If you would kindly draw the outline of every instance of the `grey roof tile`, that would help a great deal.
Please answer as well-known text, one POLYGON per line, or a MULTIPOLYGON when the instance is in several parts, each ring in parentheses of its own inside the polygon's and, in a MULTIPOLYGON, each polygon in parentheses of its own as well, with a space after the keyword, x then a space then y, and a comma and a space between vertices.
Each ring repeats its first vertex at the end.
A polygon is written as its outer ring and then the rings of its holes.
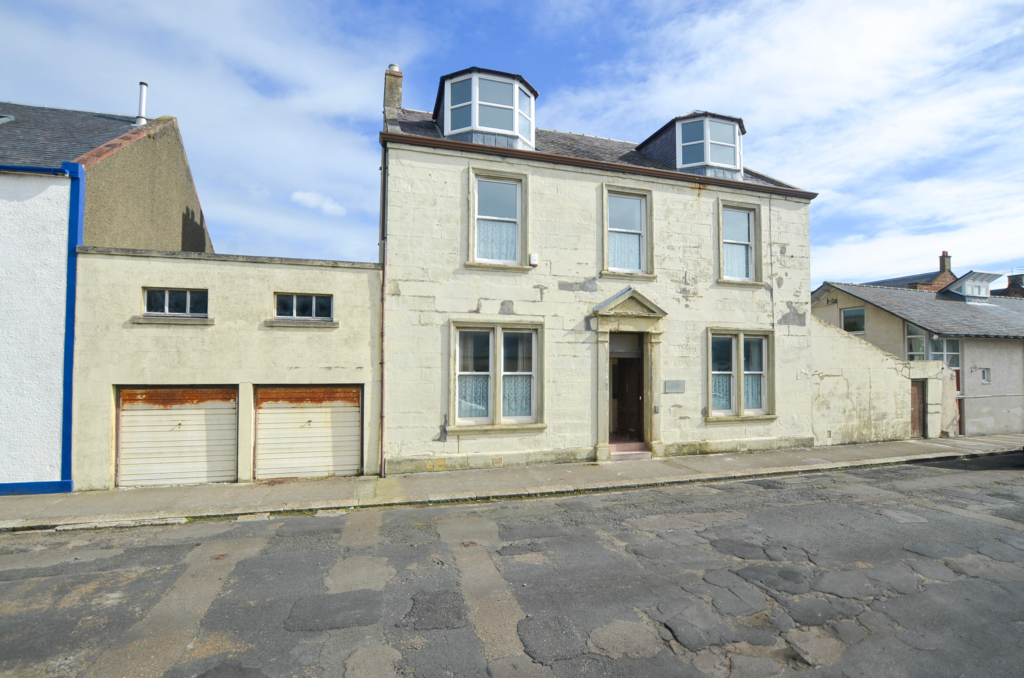
POLYGON ((89 151, 133 129, 135 117, 0 102, 0 116, 13 116, 13 120, 0 124, 0 165, 39 167, 59 169, 62 162, 71 161, 89 151))
POLYGON ((1010 337, 1024 337, 1024 300, 1009 298, 990 298, 989 303, 970 303, 954 295, 948 293, 842 283, 828 282, 826 284, 889 312, 913 324, 937 334, 967 336, 1010 337))
POLYGON ((909 284, 914 283, 930 283, 943 272, 936 270, 935 272, 923 273, 882 280, 860 283, 865 285, 880 286, 900 288, 908 288, 909 284))
MULTIPOLYGON (((539 128, 536 131, 536 151, 570 157, 671 171, 672 169, 638 152, 636 143, 539 128)), ((432 113, 407 109, 387 109, 385 119, 385 131, 431 138, 444 138, 433 119, 432 113)), ((796 188, 790 185, 745 168, 745 182, 785 188, 796 188)))

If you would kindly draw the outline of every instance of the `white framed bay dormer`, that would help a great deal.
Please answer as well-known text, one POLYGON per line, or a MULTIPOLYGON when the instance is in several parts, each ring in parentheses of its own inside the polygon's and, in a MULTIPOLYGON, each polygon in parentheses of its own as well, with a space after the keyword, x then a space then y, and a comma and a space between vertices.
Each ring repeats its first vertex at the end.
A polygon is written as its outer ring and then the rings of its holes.
POLYGON ((703 166, 714 167, 736 171, 743 175, 743 157, 742 142, 743 130, 738 120, 711 115, 700 117, 687 117, 675 121, 676 155, 676 169, 685 169, 703 166))
POLYGON ((444 133, 445 137, 473 131, 514 136, 518 137, 531 148, 535 148, 535 114, 536 92, 520 77, 493 72, 473 70, 473 71, 448 78, 444 84, 444 133))

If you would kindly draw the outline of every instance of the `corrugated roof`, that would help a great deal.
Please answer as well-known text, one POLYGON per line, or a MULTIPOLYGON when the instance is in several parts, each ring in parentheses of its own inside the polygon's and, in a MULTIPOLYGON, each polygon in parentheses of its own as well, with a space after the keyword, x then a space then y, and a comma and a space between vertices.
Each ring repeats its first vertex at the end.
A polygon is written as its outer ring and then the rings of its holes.
MULTIPOLYGON (((674 170, 638 152, 636 143, 572 133, 538 128, 536 132, 536 151, 581 159, 616 163, 640 167, 670 171, 674 170)), ((445 138, 434 122, 432 113, 407 109, 387 109, 395 112, 395 117, 386 119, 384 131, 437 139, 445 138)), ((783 188, 796 188, 746 168, 744 182, 783 188)))
POLYGON ((1024 300, 1009 298, 991 298, 989 303, 970 303, 948 293, 875 286, 828 282, 824 284, 833 287, 889 312, 909 322, 933 333, 946 335, 1024 338, 1024 300))
POLYGON ((0 102, 0 115, 13 116, 13 120, 0 124, 0 165, 36 167, 59 169, 62 162, 71 161, 88 152, 133 129, 135 117, 0 102))

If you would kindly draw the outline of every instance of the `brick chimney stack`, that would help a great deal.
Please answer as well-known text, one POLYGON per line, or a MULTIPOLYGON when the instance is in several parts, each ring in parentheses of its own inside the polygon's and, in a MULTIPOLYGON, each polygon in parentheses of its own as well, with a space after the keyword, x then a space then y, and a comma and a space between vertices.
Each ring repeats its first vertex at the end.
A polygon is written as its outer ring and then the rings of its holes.
POLYGON ((940 273, 951 273, 951 257, 947 251, 943 251, 939 258, 940 268, 940 273))
POLYGON ((400 109, 402 106, 402 89, 403 75, 397 64, 390 64, 385 74, 384 101, 384 108, 400 109))

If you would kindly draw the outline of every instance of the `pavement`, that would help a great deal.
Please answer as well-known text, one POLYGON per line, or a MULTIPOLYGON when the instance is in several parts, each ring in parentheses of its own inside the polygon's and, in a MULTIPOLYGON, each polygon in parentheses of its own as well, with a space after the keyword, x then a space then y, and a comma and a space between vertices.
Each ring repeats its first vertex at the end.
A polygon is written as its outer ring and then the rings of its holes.
POLYGON ((220 516, 262 517, 282 513, 532 497, 807 473, 1008 453, 1024 449, 1024 435, 995 435, 789 449, 670 457, 639 461, 596 462, 397 475, 380 478, 375 476, 142 488, 130 488, 62 494, 0 497, 0 531, 84 529, 182 523, 192 519, 220 516))

